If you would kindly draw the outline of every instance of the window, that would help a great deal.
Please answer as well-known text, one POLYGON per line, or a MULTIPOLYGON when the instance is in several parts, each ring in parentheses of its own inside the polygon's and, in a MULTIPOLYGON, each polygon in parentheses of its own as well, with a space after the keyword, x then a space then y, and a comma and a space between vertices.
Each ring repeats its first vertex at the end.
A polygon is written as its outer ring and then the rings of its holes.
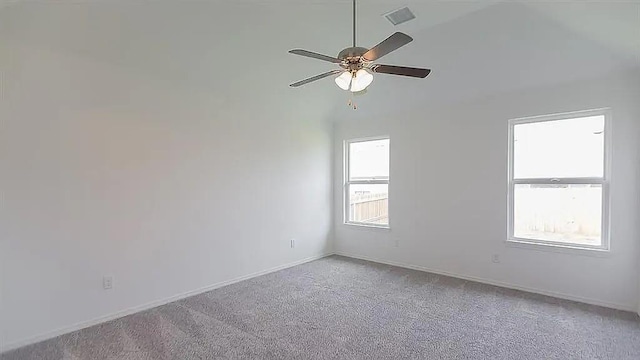
POLYGON ((608 165, 609 127, 610 117, 607 109, 510 120, 509 137, 509 241, 592 249, 608 249, 608 165))
POLYGON ((345 142, 345 185, 344 189, 345 207, 345 223, 349 224, 376 227, 389 227, 388 199, 389 177, 389 138, 375 138, 377 139, 353 140, 345 142))

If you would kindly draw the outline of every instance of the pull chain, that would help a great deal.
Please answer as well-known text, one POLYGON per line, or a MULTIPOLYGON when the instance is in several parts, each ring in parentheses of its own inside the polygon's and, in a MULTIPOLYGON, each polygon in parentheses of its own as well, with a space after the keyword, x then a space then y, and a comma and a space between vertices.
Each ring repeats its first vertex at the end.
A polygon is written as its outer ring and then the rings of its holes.
POLYGON ((353 93, 351 93, 350 98, 348 101, 347 105, 354 110, 357 110, 357 105, 354 100, 353 95, 353 93))

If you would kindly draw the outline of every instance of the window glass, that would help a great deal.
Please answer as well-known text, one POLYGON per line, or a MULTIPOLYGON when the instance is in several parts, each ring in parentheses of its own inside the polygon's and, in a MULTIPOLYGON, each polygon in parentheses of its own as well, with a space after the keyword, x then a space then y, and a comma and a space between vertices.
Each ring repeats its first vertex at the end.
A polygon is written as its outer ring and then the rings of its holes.
POLYGON ((348 221, 367 224, 388 225, 388 184, 351 184, 349 187, 348 202, 349 200, 348 221))
POLYGON ((604 115, 571 119, 518 124, 514 126, 514 165, 514 179, 602 177, 604 172, 604 115))
POLYGON ((349 173, 351 181, 366 179, 389 179, 389 139, 382 139, 380 140, 354 142, 349 144, 349 173))
POLYGON ((598 246, 602 244, 601 236, 602 220, 602 185, 596 184, 516 184, 514 192, 514 236, 518 238, 567 243, 572 244, 598 246))

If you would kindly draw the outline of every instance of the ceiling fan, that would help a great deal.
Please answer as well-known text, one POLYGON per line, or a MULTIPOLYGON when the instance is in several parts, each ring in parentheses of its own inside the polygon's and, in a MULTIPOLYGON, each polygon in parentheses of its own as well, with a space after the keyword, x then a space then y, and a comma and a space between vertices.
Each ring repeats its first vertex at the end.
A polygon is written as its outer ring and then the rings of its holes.
POLYGON ((341 68, 290 84, 291 87, 297 87, 334 75, 341 74, 335 78, 336 84, 342 89, 356 93, 365 90, 373 81, 373 73, 389 74, 419 78, 425 78, 432 71, 428 69, 398 66, 374 64, 373 62, 414 40, 409 36, 400 32, 395 33, 371 49, 356 47, 356 0, 353 0, 353 46, 343 50, 335 57, 324 55, 301 49, 290 50, 289 53, 321 60, 333 63, 341 68))

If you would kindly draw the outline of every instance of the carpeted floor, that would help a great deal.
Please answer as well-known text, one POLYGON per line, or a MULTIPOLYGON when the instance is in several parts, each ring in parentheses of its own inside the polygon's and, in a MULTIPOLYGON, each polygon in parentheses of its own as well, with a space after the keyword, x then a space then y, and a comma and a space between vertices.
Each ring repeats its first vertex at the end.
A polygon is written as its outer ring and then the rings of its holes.
POLYGON ((4 354, 2 360, 25 359, 154 359, 427 359, 640 359, 640 322, 635 314, 623 312, 441 276, 334 256, 249 280, 4 354))

